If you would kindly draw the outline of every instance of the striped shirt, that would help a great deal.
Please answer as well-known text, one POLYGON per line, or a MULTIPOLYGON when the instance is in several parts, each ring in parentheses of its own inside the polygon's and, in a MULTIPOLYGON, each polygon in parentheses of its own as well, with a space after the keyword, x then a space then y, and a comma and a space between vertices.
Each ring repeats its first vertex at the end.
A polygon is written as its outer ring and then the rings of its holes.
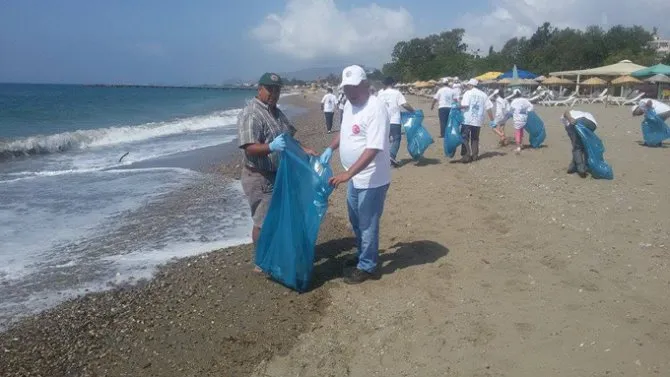
MULTIPOLYGON (((245 145, 258 143, 265 144, 272 142, 274 138, 285 132, 289 132, 294 137, 296 130, 282 111, 276 107, 276 118, 270 111, 267 104, 265 104, 256 98, 253 98, 247 105, 240 114, 237 121, 238 131, 239 147, 244 147, 245 145)), ((250 156, 245 153, 243 158, 245 166, 254 169, 267 172, 273 172, 277 171, 279 163, 279 153, 273 152, 266 156, 250 156)))

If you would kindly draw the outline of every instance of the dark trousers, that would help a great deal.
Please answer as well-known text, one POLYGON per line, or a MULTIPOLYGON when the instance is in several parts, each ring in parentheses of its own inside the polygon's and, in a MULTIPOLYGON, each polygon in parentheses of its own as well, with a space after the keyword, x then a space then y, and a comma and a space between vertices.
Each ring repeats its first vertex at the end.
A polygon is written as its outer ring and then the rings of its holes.
POLYGON ((472 159, 477 159, 479 152, 479 140, 480 132, 481 128, 475 126, 462 124, 461 129, 461 135, 463 139, 463 144, 461 147, 461 156, 468 157, 472 159))
POLYGON ((335 112, 324 112, 325 116, 326 125, 327 131, 331 131, 333 123, 334 113, 335 112))
POLYGON ((443 107, 438 109, 438 114, 440 126, 440 138, 444 137, 444 135, 446 128, 448 124, 448 121, 451 108, 445 107, 443 107))
POLYGON ((575 126, 576 123, 579 122, 592 131, 596 131, 596 125, 591 121, 585 118, 577 118, 574 124, 570 124, 565 128, 570 139, 572 147, 572 160, 568 169, 569 172, 577 172, 581 174, 585 174, 587 169, 586 162, 586 155, 582 141, 577 132, 575 126))

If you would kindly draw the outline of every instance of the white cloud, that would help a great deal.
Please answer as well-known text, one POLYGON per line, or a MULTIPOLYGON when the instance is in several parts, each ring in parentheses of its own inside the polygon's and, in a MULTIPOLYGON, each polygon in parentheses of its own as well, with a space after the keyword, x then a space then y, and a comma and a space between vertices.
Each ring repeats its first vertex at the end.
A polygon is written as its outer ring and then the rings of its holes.
POLYGON ((373 3, 365 7, 346 9, 338 9, 333 0, 289 0, 283 13, 267 15, 262 23, 251 31, 252 36, 262 42, 267 48, 297 59, 307 60, 325 58, 356 58, 356 62, 379 62, 388 60, 394 46, 398 41, 406 39, 414 34, 413 19, 409 12, 403 8, 385 8, 373 3))
POLYGON ((635 1, 621 0, 589 0, 585 1, 569 0, 495 0, 487 12, 476 14, 468 13, 459 18, 457 25, 466 29, 465 42, 474 48, 479 48, 485 53, 492 44, 497 50, 510 38, 515 37, 530 36, 545 21, 550 22, 553 26, 562 28, 569 27, 582 29, 590 25, 598 25, 606 29, 616 24, 631 25, 640 25, 650 30, 655 26, 659 28, 659 33, 666 38, 670 38, 670 25, 667 20, 670 13, 670 0, 639 0, 635 1))

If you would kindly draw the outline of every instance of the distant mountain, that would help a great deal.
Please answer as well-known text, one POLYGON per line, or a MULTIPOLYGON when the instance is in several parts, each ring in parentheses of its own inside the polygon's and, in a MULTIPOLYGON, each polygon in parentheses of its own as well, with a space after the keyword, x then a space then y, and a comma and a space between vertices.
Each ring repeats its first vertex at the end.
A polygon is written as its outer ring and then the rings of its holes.
MULTIPOLYGON (((325 79, 328 75, 332 74, 338 77, 341 75, 342 71, 346 66, 342 65, 343 66, 317 67, 309 68, 291 72, 280 73, 281 76, 287 79, 294 79, 298 80, 309 81, 316 80, 320 78, 325 79)), ((368 73, 372 73, 372 72, 377 69, 369 67, 364 67, 368 73)))

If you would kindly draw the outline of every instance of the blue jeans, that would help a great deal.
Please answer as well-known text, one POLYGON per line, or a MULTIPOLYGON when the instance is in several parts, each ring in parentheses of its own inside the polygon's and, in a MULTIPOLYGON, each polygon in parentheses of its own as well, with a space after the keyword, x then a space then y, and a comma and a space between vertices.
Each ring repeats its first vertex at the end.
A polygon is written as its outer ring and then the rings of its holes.
POLYGON ((359 259, 357 268, 361 270, 373 273, 377 266, 379 251, 379 227, 380 221, 383 211, 385 199, 389 185, 367 189, 356 189, 351 181, 348 183, 347 202, 349 219, 353 228, 356 238, 359 259))
POLYGON ((402 137, 401 126, 400 124, 390 124, 390 132, 389 136, 390 142, 390 155, 393 160, 395 160, 397 156, 399 150, 402 137))
POLYGON ((443 107, 438 109, 438 114, 440 126, 440 137, 444 137, 445 131, 448 124, 451 108, 449 107, 443 107))

